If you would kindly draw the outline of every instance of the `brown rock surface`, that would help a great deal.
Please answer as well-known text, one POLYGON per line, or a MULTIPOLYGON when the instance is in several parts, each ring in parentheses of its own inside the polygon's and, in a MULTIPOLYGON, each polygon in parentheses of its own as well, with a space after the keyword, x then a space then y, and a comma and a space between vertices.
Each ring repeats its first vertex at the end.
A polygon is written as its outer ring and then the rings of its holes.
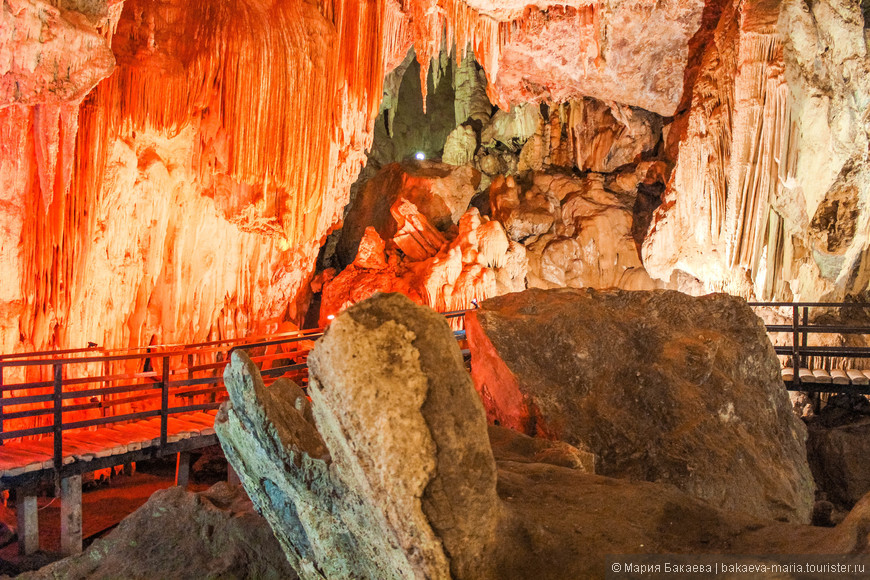
POLYGON ((841 508, 849 509, 870 491, 870 466, 866 459, 870 453, 870 402, 863 396, 839 395, 828 400, 827 404, 818 414, 807 420, 808 433, 807 452, 809 463, 819 489, 825 492, 827 499, 841 508))
POLYGON ((614 479, 545 464, 498 461, 498 491, 505 513, 499 528, 499 543, 492 557, 498 578, 509 580, 543 579, 562 580, 569 578, 602 579, 611 577, 606 557, 615 554, 754 554, 753 562, 764 561, 763 554, 865 554, 869 551, 867 526, 870 522, 870 496, 866 497, 837 528, 832 529, 767 521, 722 509, 687 495, 669 485, 614 479))
POLYGON ((35 571, 17 576, 23 580, 86 580, 110 579, 149 580, 160 578, 184 580, 198 580, 206 578, 229 578, 259 580, 293 580, 297 577, 264 519, 254 511, 252 504, 240 488, 220 483, 205 492, 194 493, 175 487, 155 492, 145 505, 122 521, 119 526, 104 538, 96 540, 83 554, 62 560, 35 571))
POLYGON ((696 298, 669 291, 637 292, 560 289, 547 291, 534 290, 492 298, 467 315, 467 330, 472 357, 472 373, 491 420, 532 435, 560 439, 594 453, 598 457, 597 472, 608 476, 670 483, 689 493, 726 509, 746 512, 762 517, 808 522, 813 500, 813 485, 804 450, 806 430, 793 415, 780 378, 779 365, 761 322, 742 301, 722 294, 696 298))
POLYGON ((532 463, 547 464, 579 470, 585 473, 595 473, 595 455, 579 449, 562 441, 553 441, 529 436, 514 430, 494 425, 490 425, 488 429, 489 438, 493 453, 497 461, 507 461, 523 463, 532 463))

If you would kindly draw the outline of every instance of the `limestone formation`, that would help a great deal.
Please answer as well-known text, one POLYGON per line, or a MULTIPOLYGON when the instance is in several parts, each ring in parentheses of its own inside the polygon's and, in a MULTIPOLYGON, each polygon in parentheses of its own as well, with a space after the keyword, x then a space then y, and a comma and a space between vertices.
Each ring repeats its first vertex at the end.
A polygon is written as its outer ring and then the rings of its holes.
POLYGON ((496 178, 489 191, 493 217, 502 222, 513 240, 521 242, 526 246, 529 263, 527 286, 535 288, 576 287, 650 289, 657 287, 643 269, 633 235, 637 218, 633 210, 639 181, 645 179, 632 171, 633 184, 621 196, 606 190, 603 175, 591 173, 584 179, 561 174, 535 173, 525 192, 513 177, 496 178))
POLYGON ((409 258, 416 261, 423 261, 436 255, 446 245, 447 241, 444 237, 429 221, 424 215, 419 212, 416 206, 405 198, 400 197, 390 208, 390 212, 395 221, 397 229, 392 239, 393 243, 409 258))
POLYGON ((570 127, 574 143, 574 165, 582 171, 587 170, 602 173, 609 173, 625 165, 638 162, 643 154, 652 152, 658 143, 661 131, 661 118, 646 111, 625 106, 613 105, 609 107, 602 102, 591 99, 584 99, 570 102, 568 123, 570 127))
POLYGON ((722 294, 696 298, 670 291, 636 292, 561 289, 548 291, 534 290, 492 298, 467 315, 467 330, 472 357, 472 373, 491 420, 531 435, 567 441, 597 456, 596 472, 609 476, 670 483, 691 494, 723 508, 771 518, 808 523, 813 501, 813 484, 804 450, 805 428, 794 416, 780 379, 779 364, 762 323, 742 301, 722 294))
POLYGON ((476 179, 477 175, 470 167, 454 168, 442 164, 409 162, 387 167, 368 183, 363 198, 358 198, 347 220, 346 232, 342 234, 342 243, 349 247, 356 231, 366 223, 375 224, 366 229, 350 266, 333 276, 324 277, 320 314, 320 324, 326 324, 329 316, 372 295, 376 291, 401 293, 440 312, 470 308, 474 301, 526 288, 527 262, 525 246, 509 238, 501 222, 482 216, 474 206, 468 209, 454 226, 441 195, 465 195, 467 205, 473 184, 462 179, 476 179), (389 199, 394 199, 388 220, 380 213, 389 199), (376 196, 382 186, 390 192, 386 198, 376 196), (390 232, 385 238, 379 231, 390 232), (419 199, 419 206, 409 200, 419 199))
POLYGON ((699 74, 693 88, 692 103, 680 144, 674 175, 653 220, 643 249, 644 263, 652 276, 665 280, 678 268, 706 282, 710 290, 723 289, 749 296, 752 291, 741 283, 748 275, 759 298, 768 298, 781 289, 774 288, 773 279, 782 251, 783 222, 770 204, 793 175, 793 132, 788 91, 782 65, 782 43, 776 32, 778 1, 750 3, 727 2, 711 40, 705 48, 699 74))
POLYGON ((490 93, 501 107, 512 103, 537 102, 546 99, 559 103, 584 96, 635 106, 663 115, 673 115, 683 92, 683 75, 689 55, 689 40, 699 28, 705 3, 699 0, 663 3, 650 0, 606 0, 602 2, 563 7, 546 11, 530 6, 516 22, 520 25, 505 37, 504 44, 493 57, 479 59, 491 81, 490 93))
POLYGON ((477 147, 477 137, 472 127, 464 125, 459 125, 447 138, 442 157, 442 161, 447 164, 460 166, 465 165, 470 165, 473 160, 477 147))
POLYGON ((533 105, 521 105, 513 107, 510 111, 498 110, 492 117, 489 122, 484 128, 481 135, 481 144, 487 147, 493 147, 498 143, 508 148, 513 149, 527 141, 536 131, 541 119, 538 106, 533 105))
POLYGON ((126 518, 104 538, 98 539, 82 554, 64 559, 35 571, 17 576, 23 580, 73 580, 121 578, 132 580, 152 580, 156 578, 170 578, 182 580, 197 580, 205 578, 233 578, 255 580, 295 580, 297 576, 287 561, 268 524, 254 510, 251 502, 240 488, 218 483, 206 492, 194 493, 175 487, 155 492, 145 505, 126 518))
POLYGON ((385 66, 405 56, 411 39, 403 22, 380 26, 394 11, 391 3, 381 13, 357 12, 358 2, 335 2, 336 13, 306 2, 154 2, 9 0, 0 11, 0 177, 0 344, 3 352, 85 346, 89 341, 110 348, 225 338, 269 331, 278 323, 301 320, 297 299, 304 305, 321 238, 339 223, 350 186, 364 160, 378 106, 385 66), (371 40, 374 32, 395 38, 389 45, 371 40))
POLYGON ((714 34, 706 46, 687 118, 680 118, 674 135, 680 140, 676 169, 644 243, 643 260, 650 274, 665 281, 676 269, 687 272, 706 283, 707 290, 720 290, 761 299, 834 299, 866 289, 870 274, 867 268, 868 245, 867 221, 861 200, 868 196, 868 136, 864 119, 867 115, 870 62, 864 37, 865 19, 858 2, 835 0, 812 2, 770 0, 752 3, 726 2, 714 34))
MULTIPOLYGON (((826 295, 836 297, 866 290, 870 276, 870 215, 867 208, 870 197, 870 124, 870 53, 867 33, 870 16, 866 2, 851 2, 847 0, 820 0, 809 4, 793 0, 785 0, 779 15, 778 32, 782 38, 784 68, 792 104, 796 154, 792 180, 788 181, 773 202, 777 211, 782 214, 786 231, 799 233, 792 260, 790 276, 806 298, 826 295)), ((787 253, 783 260, 784 278, 789 262, 787 253)))
POLYGON ((449 578, 491 578, 484 556, 491 550, 499 514, 494 463, 487 436, 483 410, 446 321, 428 308, 417 306, 401 295, 379 295, 337 316, 309 358, 311 404, 297 386, 282 380, 265 389, 255 366, 237 350, 225 374, 232 403, 223 407, 215 426, 221 443, 256 505, 265 515, 301 578, 449 578))
POLYGON ((398 226, 390 209, 400 196, 414 204, 421 214, 437 228, 443 229, 458 222, 475 192, 476 181, 480 178, 475 170, 466 166, 458 167, 431 161, 410 161, 399 164, 390 164, 371 179, 349 209, 338 248, 338 254, 345 263, 350 263, 356 255, 359 241, 367 227, 374 227, 383 240, 391 239, 396 233, 398 226))
POLYGON ((511 239, 518 242, 532 242, 545 233, 549 231, 554 222, 554 215, 559 203, 551 197, 544 195, 524 195, 515 179, 510 176, 506 178, 500 176, 495 179, 490 187, 490 195, 491 211, 494 218, 502 223, 511 239))
MULTIPOLYGON (((522 245, 510 240, 499 222, 482 218, 473 207, 464 215, 455 231, 450 232, 452 239, 431 255, 414 241, 414 236, 423 237, 420 230, 414 229, 414 235, 398 232, 390 242, 392 249, 387 249, 387 267, 380 267, 367 257, 368 247, 362 243, 360 252, 352 265, 324 283, 320 316, 321 324, 326 324, 328 317, 370 296, 375 292, 399 292, 440 312, 471 308, 474 300, 483 300, 492 296, 524 289, 527 269, 526 251, 522 245)), ((443 239, 437 231, 426 230, 430 241, 425 243, 430 250, 443 239)))
POLYGON ((373 227, 368 226, 360 242, 356 258, 354 260, 353 265, 358 268, 377 270, 385 269, 388 265, 385 256, 385 242, 381 238, 373 227))
MULTIPOLYGON (((62 10, 51 3, 38 0, 8 0, 0 12, 0 109, 10 105, 27 106, 57 106, 63 103, 79 103, 94 86, 114 70, 115 60, 105 34, 115 24, 90 13, 91 19, 76 12, 62 10)), ((98 4, 116 3, 103 1, 98 4)))

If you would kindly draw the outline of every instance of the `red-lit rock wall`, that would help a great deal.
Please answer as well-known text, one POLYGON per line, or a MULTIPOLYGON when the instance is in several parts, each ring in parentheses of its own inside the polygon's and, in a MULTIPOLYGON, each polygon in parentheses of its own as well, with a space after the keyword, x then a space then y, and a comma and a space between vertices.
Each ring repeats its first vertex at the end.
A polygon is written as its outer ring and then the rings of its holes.
POLYGON ((552 9, 520 7, 516 2, 409 1, 295 0, 190 3, 173 0, 46 3, 40 0, 9 0, 0 14, 0 181, 2 185, 0 248, 0 348, 4 351, 83 346, 88 340, 110 348, 221 337, 267 330, 279 321, 298 321, 305 306, 317 251, 326 234, 340 224, 350 185, 362 165, 380 103, 384 73, 400 63, 413 42, 424 75, 444 42, 472 48, 485 67, 491 96, 505 107, 517 102, 591 94, 661 111, 673 109, 679 96, 687 42, 699 22, 700 2, 683 2, 661 9, 650 3, 557 3, 552 9), (656 49, 624 26, 639 9, 643 22, 670 22, 656 49), (554 50, 542 54, 539 47, 555 41, 573 46, 570 63, 554 50), (533 82, 519 83, 515 76, 530 56, 537 64, 533 82), (562 38, 565 27, 577 27, 575 37, 562 38), (634 75, 624 74, 628 54, 634 75), (663 49, 670 58, 655 64, 663 49))
POLYGON ((127 1, 63 10, 42 2, 20 0, 4 4, 0 51, 0 182, 2 186, 0 245, 0 349, 4 351, 84 346, 89 340, 107 348, 190 341, 271 330, 281 321, 297 321, 322 238, 339 223, 349 188, 364 160, 379 102, 384 71, 404 55, 410 43, 406 25, 391 2, 285 2, 199 3, 127 1))

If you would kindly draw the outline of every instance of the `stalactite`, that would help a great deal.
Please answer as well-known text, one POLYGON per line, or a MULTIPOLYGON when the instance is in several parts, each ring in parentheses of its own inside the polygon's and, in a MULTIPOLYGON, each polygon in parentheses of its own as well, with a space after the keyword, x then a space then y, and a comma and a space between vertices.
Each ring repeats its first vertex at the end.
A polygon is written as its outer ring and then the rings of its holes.
POLYGON ((776 34, 750 34, 743 36, 739 73, 735 83, 735 91, 738 100, 735 106, 732 161, 729 173, 729 190, 724 225, 727 259, 731 267, 741 266, 747 268, 754 278, 759 271, 764 248, 767 247, 767 269, 776 271, 776 248, 781 245, 781 239, 770 239, 770 225, 779 223, 771 220, 771 203, 777 191, 789 178, 788 160, 794 155, 789 149, 792 127, 789 102, 789 91, 782 73, 782 48, 776 34))
POLYGON ((426 97, 426 78, 430 62, 437 57, 442 43, 442 33, 446 34, 446 40, 457 47, 457 57, 460 61, 465 55, 466 47, 471 46, 477 61, 484 69, 489 85, 490 100, 501 108, 509 109, 511 103, 503 103, 492 87, 498 75, 500 57, 504 48, 511 40, 515 32, 533 34, 541 19, 545 19, 553 11, 576 19, 576 29, 578 33, 577 48, 598 65, 601 61, 602 30, 600 24, 600 4, 593 0, 576 7, 550 7, 547 11, 529 5, 516 20, 500 21, 469 6, 462 0, 412 0, 409 7, 413 26, 414 44, 421 67, 421 82, 424 104, 426 97))
MULTIPOLYGON (((386 47, 392 49, 406 32, 390 0, 359 2, 348 0, 321 1, 318 6, 322 19, 303 3, 282 0, 266 6, 253 2, 196 3, 185 7, 129 1, 128 12, 136 16, 121 23, 116 50, 121 54, 115 83, 117 119, 135 128, 160 131, 171 136, 205 115, 215 115, 226 142, 227 160, 226 173, 235 183, 253 185, 274 196, 273 211, 289 247, 297 247, 317 234, 321 200, 333 181, 335 140, 355 137, 341 132, 369 131, 378 113, 386 47), (362 127, 346 127, 346 110, 362 112, 362 127), (316 122, 325 114, 332 119, 330 123, 316 122), (152 21, 165 23, 158 28, 152 21)), ((355 138, 366 144, 367 136, 360 135, 355 138)))
POLYGON ((38 104, 34 109, 34 120, 33 127, 35 143, 35 157, 37 165, 44 208, 47 212, 55 196, 64 196, 68 188, 74 163, 76 136, 78 129, 79 102, 65 103, 52 103, 38 104))

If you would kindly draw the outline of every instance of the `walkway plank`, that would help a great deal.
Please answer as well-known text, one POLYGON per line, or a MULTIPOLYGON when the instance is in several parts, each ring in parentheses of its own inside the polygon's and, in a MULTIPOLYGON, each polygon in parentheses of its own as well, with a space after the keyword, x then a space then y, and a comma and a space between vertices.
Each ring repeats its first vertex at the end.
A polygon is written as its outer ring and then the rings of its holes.
POLYGON ((849 385, 851 381, 850 380, 848 374, 844 370, 840 369, 835 369, 830 371, 831 376, 833 384, 842 385, 849 385))
POLYGON ((870 384, 870 379, 860 370, 850 369, 846 371, 850 379, 854 385, 866 385, 870 384))

